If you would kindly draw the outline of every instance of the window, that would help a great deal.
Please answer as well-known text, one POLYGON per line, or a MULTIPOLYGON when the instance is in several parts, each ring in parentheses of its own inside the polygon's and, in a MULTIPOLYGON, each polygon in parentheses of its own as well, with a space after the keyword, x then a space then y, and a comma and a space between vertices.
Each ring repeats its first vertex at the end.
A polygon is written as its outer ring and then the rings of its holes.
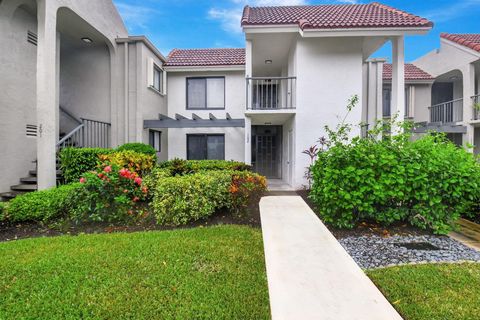
POLYGON ((158 91, 160 92, 164 91, 162 90, 163 82, 163 70, 158 67, 159 66, 154 65, 153 72, 153 80, 152 87, 158 91))
POLYGON ((149 143, 157 152, 161 152, 161 131, 150 130, 149 133, 149 143))
MULTIPOLYGON (((384 87, 383 90, 383 117, 390 117, 391 115, 391 87, 384 87)), ((404 111, 405 113, 405 117, 412 117, 410 107, 410 86, 405 86, 405 107, 404 111)))
POLYGON ((225 160, 225 138, 223 134, 188 134, 187 137, 187 160, 225 160))
POLYGON ((225 109, 225 77, 209 77, 207 78, 187 78, 187 109, 225 109))

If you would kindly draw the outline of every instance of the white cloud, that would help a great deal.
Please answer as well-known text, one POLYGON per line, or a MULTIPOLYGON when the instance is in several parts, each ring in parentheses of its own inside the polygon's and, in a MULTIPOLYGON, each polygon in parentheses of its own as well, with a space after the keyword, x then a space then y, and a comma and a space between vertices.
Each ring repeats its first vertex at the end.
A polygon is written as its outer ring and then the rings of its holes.
POLYGON ((443 22, 452 20, 460 16, 466 12, 464 11, 474 7, 480 5, 480 0, 460 0, 449 6, 443 6, 423 13, 419 15, 426 17, 434 22, 443 22))
POLYGON ((152 8, 138 5, 134 5, 121 2, 115 1, 115 4, 129 31, 134 32, 139 29, 144 30, 142 31, 148 30, 148 22, 152 17, 153 15, 158 13, 158 11, 152 8))

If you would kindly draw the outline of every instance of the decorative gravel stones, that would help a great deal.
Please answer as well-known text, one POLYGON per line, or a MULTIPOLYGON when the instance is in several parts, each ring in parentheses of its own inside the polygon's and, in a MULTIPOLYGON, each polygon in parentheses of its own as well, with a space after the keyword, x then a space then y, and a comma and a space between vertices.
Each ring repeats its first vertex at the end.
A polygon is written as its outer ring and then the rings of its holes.
POLYGON ((445 236, 425 235, 396 235, 388 237, 383 237, 375 235, 365 235, 361 236, 350 236, 342 238, 338 240, 341 244, 362 269, 369 269, 403 264, 429 262, 442 262, 475 261, 480 262, 480 252, 470 248, 453 239, 445 236))

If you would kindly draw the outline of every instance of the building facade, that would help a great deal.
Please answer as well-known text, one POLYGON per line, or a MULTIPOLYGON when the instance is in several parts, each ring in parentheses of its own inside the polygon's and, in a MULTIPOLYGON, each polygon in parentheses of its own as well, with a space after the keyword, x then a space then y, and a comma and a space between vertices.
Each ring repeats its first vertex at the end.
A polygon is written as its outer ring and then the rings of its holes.
MULTIPOLYGON (((113 147, 128 142, 145 142, 155 146, 160 160, 176 158, 237 160, 252 164, 255 170, 272 179, 280 179, 297 190, 306 183, 304 174, 310 160, 301 152, 325 134, 324 126, 334 127, 345 114, 348 99, 356 94, 361 101, 346 120, 350 123, 370 122, 383 115, 383 100, 388 99, 390 114, 409 115, 413 109, 405 109, 405 99, 415 105, 425 103, 420 92, 431 86, 431 79, 405 79, 404 50, 404 36, 411 34, 426 34, 432 27, 432 23, 426 19, 380 4, 299 6, 291 7, 245 7, 241 21, 245 37, 245 48, 173 50, 166 58, 143 36, 129 36, 119 14, 110 0, 84 2, 65 0, 5 0, 0 2, 0 25, 4 31, 0 36, 4 50, 0 51, 1 84, 5 92, 0 98, 0 146, 3 165, 0 192, 42 189, 54 186, 56 182, 56 152, 66 146, 89 147, 113 147), (383 64, 379 61, 372 62, 369 57, 389 40, 392 44, 392 60, 388 78, 383 78, 383 64), (409 94, 405 95, 405 81, 413 81, 409 94), (371 90, 373 84, 381 85, 382 90, 371 90)), ((425 66, 426 71, 435 76, 435 72, 425 66)))

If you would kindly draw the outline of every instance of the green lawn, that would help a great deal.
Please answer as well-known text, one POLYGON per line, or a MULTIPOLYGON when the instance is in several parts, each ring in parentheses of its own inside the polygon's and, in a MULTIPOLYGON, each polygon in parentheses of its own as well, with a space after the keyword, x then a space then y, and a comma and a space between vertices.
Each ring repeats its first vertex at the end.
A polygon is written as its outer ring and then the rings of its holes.
POLYGON ((480 320, 480 263, 464 263, 462 264, 431 264, 394 267, 366 272, 369 276, 406 320, 480 320))
POLYGON ((0 319, 191 319, 269 319, 270 313, 261 234, 260 230, 239 226, 221 226, 170 231, 70 236, 32 239, 0 243, 0 319))

